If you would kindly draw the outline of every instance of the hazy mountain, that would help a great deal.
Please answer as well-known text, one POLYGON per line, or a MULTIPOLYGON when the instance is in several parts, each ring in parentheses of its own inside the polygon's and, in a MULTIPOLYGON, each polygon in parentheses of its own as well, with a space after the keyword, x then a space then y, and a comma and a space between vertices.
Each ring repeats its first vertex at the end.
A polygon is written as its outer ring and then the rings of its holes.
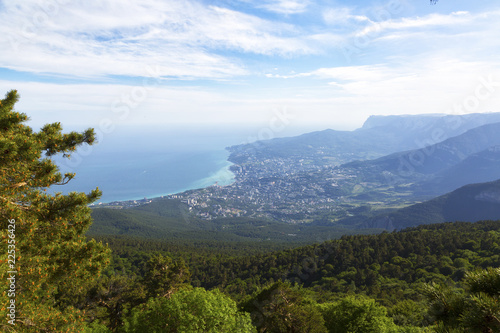
POLYGON ((471 155, 457 164, 436 174, 436 177, 431 181, 420 184, 419 188, 422 193, 428 192, 435 193, 445 193, 456 189, 467 184, 487 182, 500 179, 500 146, 493 146, 481 152, 471 155))
POLYGON ((381 215, 369 219, 361 226, 367 228, 384 228, 389 230, 398 229, 425 224, 459 221, 475 222, 481 220, 495 220, 500 219, 500 180, 491 182, 467 185, 449 193, 428 201, 403 208, 390 213, 381 215))
MULTIPOLYGON (((367 180, 387 181, 389 179, 395 182, 421 181, 439 175, 443 178, 443 174, 438 173, 458 165, 472 155, 488 149, 494 146, 500 145, 500 123, 495 123, 474 128, 458 136, 450 138, 444 141, 424 148, 396 153, 373 160, 367 161, 357 161, 345 164, 341 167, 357 169, 363 176, 367 180)), ((475 168, 478 168, 482 158, 476 157, 472 163, 472 159, 462 166, 462 173, 458 169, 454 172, 457 177, 467 174, 467 170, 463 170, 465 166, 475 162, 475 168)), ((464 184, 463 181, 458 180, 457 184, 464 184)))
POLYGON ((385 116, 370 116, 360 130, 367 130, 376 128, 399 134, 398 144, 402 147, 406 146, 410 148, 399 149, 402 150, 420 148, 438 143, 452 137, 457 136, 471 129, 484 125, 492 123, 500 122, 500 113, 490 113, 486 114, 448 115, 439 114, 421 115, 385 116))
POLYGON ((251 156, 259 159, 263 159, 276 157, 308 159, 320 164, 339 164, 357 160, 372 159, 400 151, 414 149, 432 145, 463 133, 473 128, 486 124, 500 122, 500 113, 491 113, 487 114, 451 115, 409 115, 387 116, 371 116, 360 129, 353 131, 343 131, 327 130, 309 133, 294 137, 272 139, 249 144, 234 146, 228 148, 231 153, 231 160, 237 163, 242 163, 251 156))
POLYGON ((340 233, 350 231, 344 228, 362 225, 369 228, 399 228, 424 223, 433 223, 454 220, 497 219, 495 205, 480 198, 496 198, 496 192, 485 192, 476 199, 453 204, 459 192, 399 211, 373 219, 368 205, 388 209, 429 199, 469 183, 500 179, 500 122, 467 128, 500 117, 499 113, 485 115, 451 116, 438 115, 370 117, 361 129, 354 131, 340 131, 328 130, 310 133, 295 137, 271 140, 248 145, 231 147, 231 160, 239 164, 235 184, 186 194, 182 201, 160 200, 149 205, 118 211, 96 209, 93 214, 95 222, 88 234, 135 235, 168 239, 253 240, 306 241, 325 231, 340 233), (403 146, 422 145, 426 142, 438 141, 452 133, 461 134, 422 148, 398 152, 373 160, 357 161, 337 166, 331 165, 357 158, 368 158, 403 146), (286 223, 290 221, 316 221, 313 225, 286 223), (239 211, 246 215, 234 217, 231 210, 239 211), (207 215, 218 218, 206 220, 207 215), (333 226, 332 221, 343 221, 333 226), (464 212, 458 209, 468 207, 464 212))

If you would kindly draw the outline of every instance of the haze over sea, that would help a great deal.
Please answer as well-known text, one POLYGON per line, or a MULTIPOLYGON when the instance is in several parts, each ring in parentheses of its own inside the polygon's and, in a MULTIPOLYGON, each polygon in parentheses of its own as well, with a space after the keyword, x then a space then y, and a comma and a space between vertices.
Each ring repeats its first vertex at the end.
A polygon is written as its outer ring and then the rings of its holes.
POLYGON ((180 192, 191 189, 203 188, 214 184, 225 185, 234 182, 234 175, 228 170, 231 163, 227 161, 229 154, 225 147, 255 141, 259 136, 266 139, 274 137, 300 134, 308 130, 304 129, 285 130, 277 132, 261 131, 267 127, 250 128, 230 125, 213 127, 191 126, 173 126, 166 128, 150 128, 140 131, 130 128, 119 128, 111 133, 102 135, 97 131, 99 143, 91 147, 81 147, 69 160, 58 157, 55 159, 62 172, 74 172, 77 176, 64 186, 55 187, 55 191, 66 193, 73 191, 88 192, 97 187, 104 193, 98 202, 123 201, 157 197, 180 192))

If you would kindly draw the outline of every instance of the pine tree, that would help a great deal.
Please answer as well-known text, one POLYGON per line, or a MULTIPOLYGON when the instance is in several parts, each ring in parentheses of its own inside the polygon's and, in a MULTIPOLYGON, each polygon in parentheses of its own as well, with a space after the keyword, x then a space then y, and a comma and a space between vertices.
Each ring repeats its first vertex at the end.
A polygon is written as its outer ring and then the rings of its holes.
POLYGON ((324 320, 315 302, 309 299, 303 294, 303 290, 293 286, 288 282, 279 281, 255 293, 251 297, 247 297, 241 304, 241 308, 245 311, 251 314, 252 321, 257 328, 257 332, 282 333, 294 333, 305 332, 326 333, 327 331, 324 320))
POLYGON ((435 318, 437 326, 435 330, 437 332, 500 332, 500 268, 490 268, 467 273, 463 282, 466 287, 465 292, 436 284, 430 284, 426 286, 425 293, 429 301, 429 313, 435 318))
POLYGON ((85 233, 92 222, 88 205, 100 197, 101 193, 97 188, 88 194, 74 192, 67 195, 45 193, 49 187, 65 184, 75 176, 72 172, 62 175, 50 157, 60 153, 67 158, 79 145, 95 143, 94 130, 89 129, 82 133, 72 132, 64 135, 60 123, 47 124, 37 133, 24 123, 29 119, 25 114, 14 111, 14 107, 19 98, 16 91, 10 91, 0 103, 0 227, 1 239, 0 262, 0 279, 5 286, 0 296, 0 332, 81 332, 85 326, 85 313, 73 300, 81 298, 99 275, 104 266, 109 262, 109 249, 101 243, 86 240, 85 233), (7 285, 15 287, 11 290, 7 285))

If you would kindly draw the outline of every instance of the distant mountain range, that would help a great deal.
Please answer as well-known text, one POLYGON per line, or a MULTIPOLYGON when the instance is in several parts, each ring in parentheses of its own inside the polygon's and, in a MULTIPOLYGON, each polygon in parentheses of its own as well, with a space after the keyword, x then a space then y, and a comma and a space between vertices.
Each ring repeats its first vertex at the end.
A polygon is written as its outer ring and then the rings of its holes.
POLYGON ((390 213, 379 215, 369 219, 360 225, 360 227, 367 228, 382 228, 390 230, 399 229, 425 224, 437 223, 453 221, 461 221, 474 222, 482 220, 496 220, 500 219, 500 180, 491 182, 467 185, 460 188, 452 192, 422 203, 415 204, 395 211, 390 213))
POLYGON ((427 188, 434 193, 440 191, 447 192, 460 187, 465 184, 480 183, 500 179, 500 146, 494 146, 475 154, 470 155, 459 163, 451 167, 436 174, 436 176, 432 182, 428 182, 421 185, 421 191, 423 192, 427 188))
MULTIPOLYGON (((385 216, 378 217, 361 223, 364 227, 391 229, 430 223, 459 220, 499 219, 495 206, 499 204, 474 200, 468 205, 464 204, 472 197, 462 195, 478 187, 474 185, 446 194, 468 184, 490 182, 500 179, 500 113, 462 115, 438 115, 371 116, 361 128, 351 132, 328 130, 310 133, 295 137, 265 141, 250 145, 231 147, 231 158, 238 156, 243 157, 239 163, 246 163, 245 159, 260 161, 283 158, 304 160, 312 164, 327 167, 319 172, 329 177, 328 165, 348 161, 337 166, 333 175, 351 175, 350 181, 344 183, 342 190, 344 202, 352 206, 346 210, 357 212, 357 205, 370 205, 371 201, 389 207, 402 204, 406 198, 408 202, 445 195, 428 202, 408 207, 385 216), (467 212, 456 207, 470 207, 467 212)), ((342 219, 340 223, 359 225, 364 217, 349 213, 348 218, 342 219)), ((320 218, 322 225, 328 224, 327 219, 320 218)), ((480 186, 494 186, 498 183, 487 183, 480 186)))
POLYGON ((336 165, 356 160, 367 160, 402 151, 426 147, 464 133, 469 130, 490 123, 500 122, 500 113, 488 113, 484 114, 452 115, 410 115, 388 116, 370 116, 362 127, 354 131, 337 131, 332 129, 304 134, 299 136, 261 141, 249 144, 234 146, 227 148, 231 153, 230 160, 236 163, 242 163, 250 155, 259 159, 276 157, 287 158, 309 159, 318 165, 325 164, 331 164, 336 165))
POLYGON ((396 153, 373 160, 352 162, 342 165, 341 168, 356 169, 363 179, 369 181, 387 182, 394 184, 423 182, 419 186, 415 187, 415 191, 433 195, 442 194, 456 188, 473 182, 490 181, 500 178, 500 166, 494 162, 500 160, 500 153, 498 147, 500 143, 500 122, 477 127, 462 134, 424 148, 396 153))

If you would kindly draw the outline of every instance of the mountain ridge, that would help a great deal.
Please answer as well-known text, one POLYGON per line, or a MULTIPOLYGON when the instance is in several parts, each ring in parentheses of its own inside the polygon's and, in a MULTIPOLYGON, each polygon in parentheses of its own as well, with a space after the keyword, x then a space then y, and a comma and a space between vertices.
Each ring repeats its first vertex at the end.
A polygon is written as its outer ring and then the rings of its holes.
POLYGON ((341 131, 330 129, 306 133, 298 136, 271 139, 246 144, 227 147, 230 153, 230 161, 237 163, 244 163, 249 156, 261 159, 276 157, 303 159, 309 159, 320 165, 338 165, 356 160, 368 160, 407 150, 417 149, 434 144, 464 133, 469 130, 489 123, 500 122, 500 113, 482 113, 464 115, 447 115, 439 116, 438 114, 422 115, 370 116, 365 122, 362 127, 352 131, 341 131))
POLYGON ((390 213, 379 215, 369 219, 360 226, 366 228, 383 228, 389 230, 398 230, 425 224, 431 224, 455 221, 459 221, 474 222, 482 220, 496 220, 500 218, 500 179, 492 182, 465 185, 456 190, 433 199, 402 208, 390 213))
POLYGON ((347 168, 352 168, 360 170, 365 170, 371 178, 378 178, 382 179, 382 173, 391 173, 394 178, 407 179, 419 178, 422 175, 432 175, 452 167, 464 160, 471 155, 476 154, 491 147, 500 145, 500 122, 481 126, 472 129, 460 135, 445 140, 430 146, 418 149, 394 153, 377 159, 365 161, 356 161, 344 164, 340 167, 347 168))

